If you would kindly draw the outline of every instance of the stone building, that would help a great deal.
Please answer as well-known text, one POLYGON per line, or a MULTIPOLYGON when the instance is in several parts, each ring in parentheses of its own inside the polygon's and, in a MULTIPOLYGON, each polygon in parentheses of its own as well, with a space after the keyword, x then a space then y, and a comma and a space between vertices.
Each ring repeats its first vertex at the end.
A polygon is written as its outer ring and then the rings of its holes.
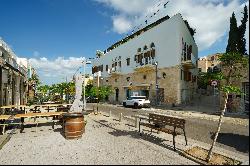
MULTIPOLYGON (((229 94, 228 97, 227 112, 232 112, 249 113, 249 64, 248 67, 241 70, 240 73, 243 77, 239 79, 240 78, 233 79, 232 81, 234 86, 240 87, 242 91, 245 94, 239 95, 233 94, 229 94)), ((226 70, 221 64, 221 63, 218 58, 222 54, 218 53, 217 54, 209 55, 206 57, 199 58, 198 63, 198 68, 200 72, 205 72, 217 70, 221 71, 225 74, 226 70)), ((220 103, 220 109, 223 109, 224 106, 223 95, 221 92, 219 97, 220 103)), ((207 88, 212 89, 211 85, 207 88)))
POLYGON ((172 17, 166 16, 162 18, 116 43, 103 52, 101 51, 97 51, 97 58, 93 61, 92 73, 95 75, 94 84, 107 85, 111 85, 114 90, 114 94, 108 99, 113 103, 122 103, 123 100, 131 96, 142 95, 148 97, 151 101, 151 103, 166 104, 176 104, 176 105, 188 102, 192 99, 195 94, 197 86, 196 80, 198 72, 198 48, 187 26, 183 20, 181 15, 178 14, 172 17))
POLYGON ((27 92, 27 72, 28 60, 24 58, 18 58, 6 43, 0 38, 0 106, 26 104, 27 100, 26 94, 27 92))
POLYGON ((215 53, 217 54, 209 55, 206 57, 204 57, 198 58, 198 68, 199 72, 206 72, 210 71, 217 70, 221 69, 221 65, 219 59, 218 60, 220 53, 215 53))

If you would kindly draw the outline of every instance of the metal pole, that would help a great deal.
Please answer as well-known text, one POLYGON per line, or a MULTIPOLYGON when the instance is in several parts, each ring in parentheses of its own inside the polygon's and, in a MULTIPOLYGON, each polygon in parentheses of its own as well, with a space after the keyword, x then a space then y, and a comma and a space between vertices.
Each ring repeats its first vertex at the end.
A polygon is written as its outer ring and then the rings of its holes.
POLYGON ((155 67, 156 73, 156 105, 158 105, 158 76, 157 78, 158 74, 158 62, 155 62, 156 69, 155 67))
POLYGON ((69 91, 67 81, 67 75, 66 77, 66 87, 67 85, 66 92, 66 99, 67 105, 69 103, 68 98, 68 89, 69 91))
POLYGON ((213 86, 214 94, 214 109, 216 112, 216 100, 215 102, 216 97, 215 90, 215 86, 213 86))
POLYGON ((97 113, 98 115, 98 110, 99 96, 99 75, 100 71, 98 71, 97 80, 97 113))

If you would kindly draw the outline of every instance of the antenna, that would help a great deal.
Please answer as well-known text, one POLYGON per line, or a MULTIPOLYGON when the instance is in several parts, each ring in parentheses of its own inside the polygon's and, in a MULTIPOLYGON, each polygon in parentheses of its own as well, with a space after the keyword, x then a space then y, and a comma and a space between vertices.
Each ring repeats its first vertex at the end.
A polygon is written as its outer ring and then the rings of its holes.
POLYGON ((163 6, 165 9, 166 7, 169 2, 170 1, 164 0, 160 0, 154 5, 153 5, 152 9, 156 9, 150 12, 149 13, 149 14, 145 16, 145 24, 144 23, 134 27, 132 31, 132 33, 137 31, 138 30, 139 30, 145 26, 143 25, 146 25, 150 24, 151 21, 155 19, 152 19, 154 15, 155 17, 159 11, 160 13, 160 8, 163 8, 158 6, 164 5, 163 6))

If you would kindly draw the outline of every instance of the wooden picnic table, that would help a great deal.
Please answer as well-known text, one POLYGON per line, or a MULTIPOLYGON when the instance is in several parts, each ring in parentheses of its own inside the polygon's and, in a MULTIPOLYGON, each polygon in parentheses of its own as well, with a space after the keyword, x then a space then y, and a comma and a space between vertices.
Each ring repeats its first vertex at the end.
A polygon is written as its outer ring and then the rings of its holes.
MULTIPOLYGON (((60 116, 66 112, 46 112, 44 113, 32 113, 22 114, 18 114, 14 116, 14 119, 21 119, 21 128, 20 132, 22 132, 24 129, 24 118, 34 118, 34 122, 32 123, 26 123, 29 124, 36 124, 36 128, 37 127, 39 123, 43 123, 45 122, 41 122, 37 121, 37 118, 42 117, 53 117, 52 121, 53 123, 52 127, 54 130, 54 126, 55 122, 57 119, 56 117, 60 116)), ((48 119, 47 121, 44 123, 48 123, 48 119)), ((37 128, 36 129, 37 131, 37 128)))
POLYGON ((22 114, 18 114, 13 117, 16 119, 22 118, 37 117, 43 117, 58 116, 63 114, 66 112, 47 112, 43 113, 32 113, 22 114))
POLYGON ((0 115, 0 120, 6 120, 10 118, 12 116, 10 115, 0 115))
POLYGON ((44 110, 47 110, 48 113, 50 110, 54 110, 49 107, 57 107, 67 105, 68 106, 69 105, 73 105, 71 104, 41 104, 39 105, 32 105, 35 109, 35 110, 39 107, 48 107, 44 110))
POLYGON ((5 127, 9 125, 21 125, 21 129, 20 131, 21 133, 24 129, 24 124, 36 124, 36 128, 37 127, 39 123, 44 123, 53 122, 52 128, 54 129, 54 124, 61 118, 57 118, 66 112, 47 112, 43 113, 33 113, 17 114, 12 116, 10 115, 0 115, 0 126, 3 126, 2 131, 3 135, 5 131, 5 127), (24 123, 24 119, 26 118, 34 118, 34 122, 30 122, 24 123), (17 123, 10 122, 6 123, 4 123, 8 120, 15 120, 18 119, 21 121, 17 123), (36 119, 42 117, 46 117, 47 119, 47 120, 42 122, 36 119), (53 119, 49 121, 48 122, 48 117, 52 117, 53 119))
POLYGON ((0 115, 0 126, 2 126, 2 134, 6 133, 5 132, 5 127, 8 125, 4 123, 6 122, 5 121, 9 119, 10 119, 11 115, 0 115))
POLYGON ((29 106, 27 105, 6 105, 8 106, 4 106, 0 107, 2 109, 4 109, 4 115, 5 113, 6 108, 8 110, 14 109, 15 108, 20 109, 21 112, 25 112, 25 108, 29 106))

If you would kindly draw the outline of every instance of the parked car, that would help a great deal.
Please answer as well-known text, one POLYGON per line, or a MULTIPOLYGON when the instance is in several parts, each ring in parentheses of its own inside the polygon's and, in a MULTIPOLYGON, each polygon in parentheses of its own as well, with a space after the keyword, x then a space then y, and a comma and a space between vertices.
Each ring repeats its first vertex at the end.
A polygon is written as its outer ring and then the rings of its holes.
POLYGON ((90 96, 86 98, 86 102, 89 103, 98 103, 99 102, 98 98, 93 96, 90 96))
POLYGON ((147 96, 132 96, 126 100, 123 101, 123 105, 124 107, 128 107, 131 106, 135 108, 150 107, 150 101, 145 97, 147 96))

